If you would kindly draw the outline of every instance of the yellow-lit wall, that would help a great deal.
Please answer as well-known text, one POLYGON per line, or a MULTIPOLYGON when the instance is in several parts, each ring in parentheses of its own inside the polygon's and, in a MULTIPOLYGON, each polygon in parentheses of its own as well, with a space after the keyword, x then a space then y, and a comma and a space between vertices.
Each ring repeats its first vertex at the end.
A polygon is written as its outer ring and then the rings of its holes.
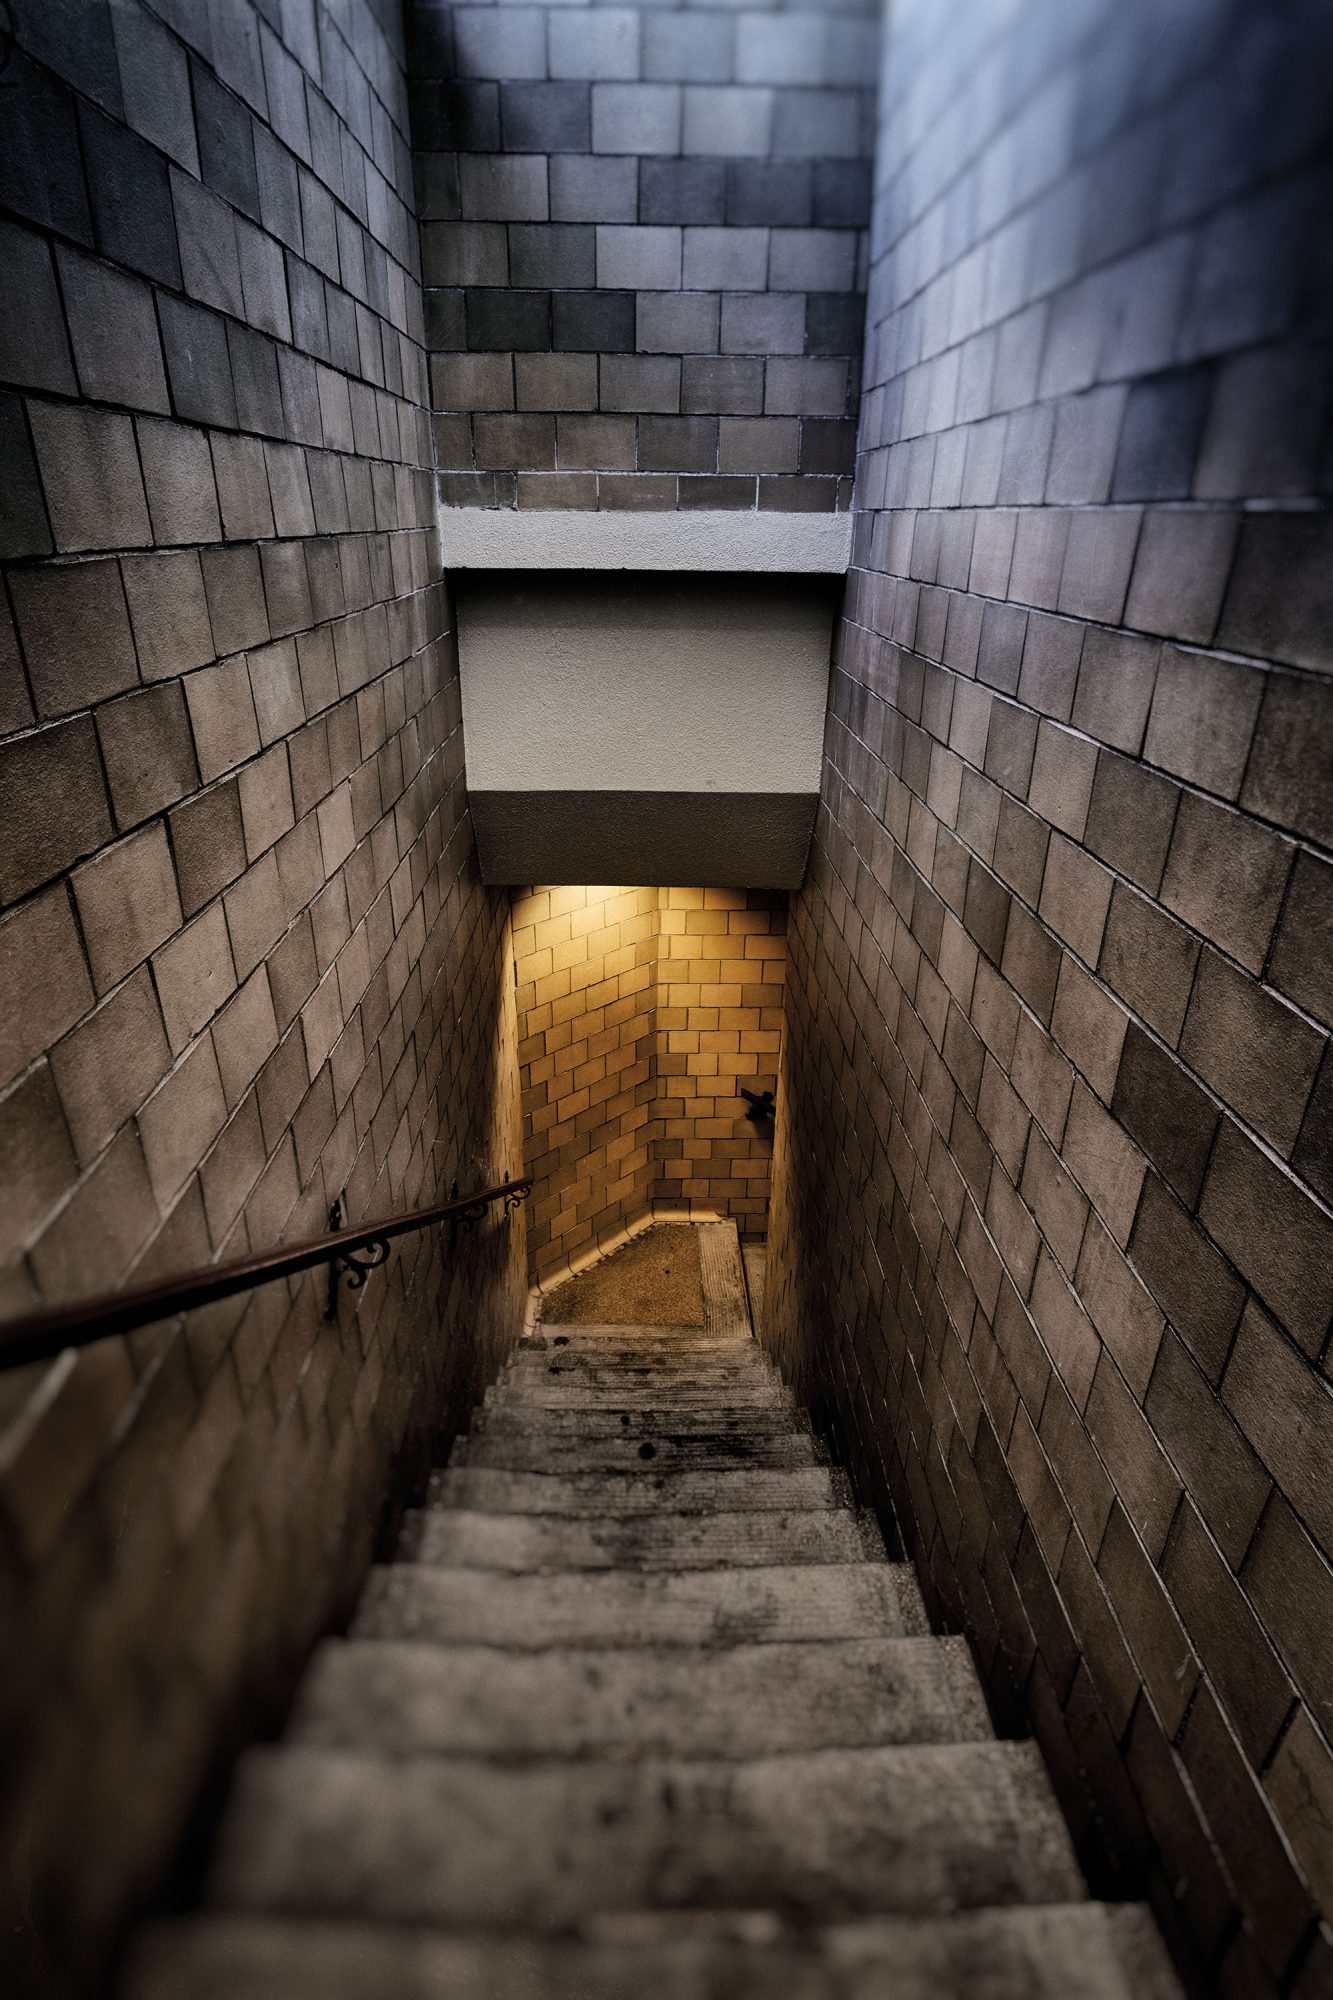
POLYGON ((526 1168, 536 1181, 528 1225, 532 1276, 544 1279, 617 1233, 656 1204, 726 1213, 750 1236, 765 1231, 771 1150, 768 1133, 745 1118, 740 1085, 759 1091, 776 1083, 785 960, 785 896, 766 892, 693 888, 615 888, 579 886, 514 892, 514 930, 526 1168))

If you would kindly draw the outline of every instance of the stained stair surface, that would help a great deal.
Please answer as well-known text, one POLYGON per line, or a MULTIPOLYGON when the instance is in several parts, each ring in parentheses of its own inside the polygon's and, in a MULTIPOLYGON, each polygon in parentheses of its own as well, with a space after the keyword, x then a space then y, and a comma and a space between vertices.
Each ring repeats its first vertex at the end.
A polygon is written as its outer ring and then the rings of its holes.
POLYGON ((405 1531, 396 1560, 372 1572, 351 1632, 317 1650, 285 1739, 242 1760, 200 1913, 149 1929, 133 1950, 121 1993, 133 2000, 679 2000, 1179 2000, 1155 1931, 1143 1909, 1090 1902, 1035 1747, 994 1738, 964 1640, 931 1637, 910 1568, 893 1562, 752 1337, 735 1229, 715 1223, 699 1228, 706 1304, 703 1328, 544 1326, 524 1341, 405 1531))

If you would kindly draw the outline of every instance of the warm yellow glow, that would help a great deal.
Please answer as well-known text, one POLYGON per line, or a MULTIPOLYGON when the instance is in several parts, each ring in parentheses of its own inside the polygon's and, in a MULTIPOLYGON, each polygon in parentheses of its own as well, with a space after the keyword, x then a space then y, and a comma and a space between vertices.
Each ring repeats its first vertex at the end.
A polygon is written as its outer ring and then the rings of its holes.
POLYGON ((760 1091, 776 1084, 786 955, 784 895, 740 890, 564 885, 514 892, 513 911, 526 1169, 537 1178, 528 1232, 534 1274, 545 1275, 662 1200, 731 1213, 742 1226, 761 1227, 767 1201, 770 1147, 767 1136, 746 1119, 740 1086, 760 1091))

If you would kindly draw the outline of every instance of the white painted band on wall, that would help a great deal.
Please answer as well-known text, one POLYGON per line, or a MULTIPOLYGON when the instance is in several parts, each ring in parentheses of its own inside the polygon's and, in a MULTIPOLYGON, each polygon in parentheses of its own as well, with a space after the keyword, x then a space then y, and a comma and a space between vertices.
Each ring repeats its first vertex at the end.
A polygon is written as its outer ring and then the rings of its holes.
POLYGON ((711 510, 694 513, 439 508, 438 513, 442 564, 445 572, 467 569, 556 569, 738 572, 845 575, 851 557, 852 523, 850 513, 818 514, 711 510))

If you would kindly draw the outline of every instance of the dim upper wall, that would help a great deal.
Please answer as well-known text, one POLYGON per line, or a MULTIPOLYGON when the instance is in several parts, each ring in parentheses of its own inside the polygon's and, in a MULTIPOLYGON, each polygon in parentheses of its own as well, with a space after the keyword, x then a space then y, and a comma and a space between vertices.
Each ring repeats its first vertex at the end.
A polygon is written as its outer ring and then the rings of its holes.
POLYGON ((549 577, 524 587, 507 578, 470 580, 460 592, 458 613, 468 783, 487 878, 520 882, 540 871, 547 880, 666 882, 684 879, 766 887, 796 886, 801 878, 818 783, 834 600, 820 581, 642 577, 549 577))
POLYGON ((874 0, 808 0, 806 5, 449 6, 420 0, 408 12, 434 421, 442 500, 450 507, 834 512, 848 506, 858 392, 878 23, 874 0))

